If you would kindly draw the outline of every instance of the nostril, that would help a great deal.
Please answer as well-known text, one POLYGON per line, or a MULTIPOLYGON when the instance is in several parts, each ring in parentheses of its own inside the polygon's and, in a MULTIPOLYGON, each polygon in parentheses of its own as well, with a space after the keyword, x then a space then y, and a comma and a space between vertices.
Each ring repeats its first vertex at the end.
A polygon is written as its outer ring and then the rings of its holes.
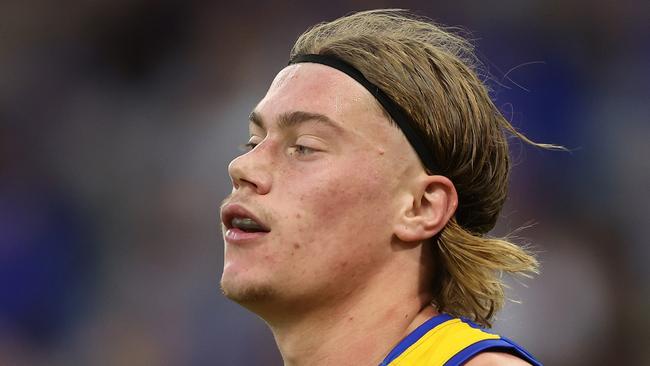
POLYGON ((258 158, 254 159, 249 153, 235 158, 229 165, 228 169, 234 189, 242 189, 247 187, 255 191, 255 193, 263 195, 269 192, 271 180, 271 174, 268 170, 269 165, 258 158))
POLYGON ((242 179, 239 181, 241 181, 240 185, 248 185, 252 188, 257 191, 258 187, 259 186, 252 181, 247 179, 242 179))

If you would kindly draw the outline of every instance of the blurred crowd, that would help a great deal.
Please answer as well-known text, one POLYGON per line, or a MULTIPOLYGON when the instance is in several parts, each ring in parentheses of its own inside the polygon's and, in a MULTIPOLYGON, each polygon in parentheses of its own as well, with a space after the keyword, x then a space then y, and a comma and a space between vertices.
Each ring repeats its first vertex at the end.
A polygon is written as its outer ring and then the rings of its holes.
POLYGON ((200 1, 106 0, 74 1, 3 0, 0 4, 0 365, 281 365, 272 336, 261 320, 222 297, 218 286, 223 252, 218 211, 220 202, 231 189, 226 167, 247 137, 247 115, 287 60, 292 42, 309 26, 356 10, 391 7, 408 8, 443 24, 466 28, 486 66, 495 102, 518 129, 534 140, 565 145, 571 153, 540 151, 513 141, 514 166, 510 196, 494 235, 516 234, 522 243, 532 243, 542 262, 542 274, 534 280, 511 281, 511 301, 497 319, 496 329, 521 343, 548 365, 597 365, 650 364, 647 342, 650 323, 649 253, 650 137, 650 54, 649 3, 645 1, 346 1, 313 2, 267 1, 210 2, 200 1))

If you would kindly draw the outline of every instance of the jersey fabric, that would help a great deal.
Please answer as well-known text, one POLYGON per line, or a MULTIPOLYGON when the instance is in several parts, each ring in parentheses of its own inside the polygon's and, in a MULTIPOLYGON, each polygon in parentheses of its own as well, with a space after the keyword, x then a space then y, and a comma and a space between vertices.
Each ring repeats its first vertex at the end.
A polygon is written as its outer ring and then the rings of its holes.
POLYGON ((388 355, 379 366, 457 366, 462 365, 475 355, 484 351, 510 353, 526 361, 535 366, 543 366, 533 356, 521 347, 505 337, 490 333, 468 320, 455 318, 447 314, 440 314, 428 320, 403 339, 388 355))

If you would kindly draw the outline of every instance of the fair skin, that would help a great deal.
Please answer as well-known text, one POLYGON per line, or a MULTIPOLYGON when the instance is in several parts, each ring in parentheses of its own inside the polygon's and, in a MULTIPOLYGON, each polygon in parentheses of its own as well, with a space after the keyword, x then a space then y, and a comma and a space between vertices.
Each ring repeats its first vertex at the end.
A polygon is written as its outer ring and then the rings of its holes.
MULTIPOLYGON (((253 111, 249 125, 252 150, 234 160, 229 167, 234 191, 223 205, 225 253, 221 286, 227 296, 262 317, 272 330, 286 365, 378 365, 391 348, 415 328, 437 313, 431 304, 432 255, 422 242, 440 232, 457 208, 457 195, 453 184, 445 177, 426 174, 417 156, 401 132, 389 122, 369 92, 346 75, 334 69, 319 64, 299 64, 287 67, 278 74, 267 94, 253 111), (265 228, 262 232, 248 233, 229 226, 231 216, 251 217, 265 228)), ((526 365, 493 352, 474 357, 467 365, 526 365)))

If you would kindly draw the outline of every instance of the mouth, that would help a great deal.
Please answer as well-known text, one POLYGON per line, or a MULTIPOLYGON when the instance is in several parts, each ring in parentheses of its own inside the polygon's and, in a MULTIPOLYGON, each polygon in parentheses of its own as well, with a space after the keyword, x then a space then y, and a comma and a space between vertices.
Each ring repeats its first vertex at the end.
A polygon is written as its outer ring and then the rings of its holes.
POLYGON ((267 233, 271 232, 269 227, 252 213, 239 204, 232 203, 224 206, 221 212, 221 219, 225 229, 225 237, 227 241, 236 242, 244 240, 256 238, 267 233))
POLYGON ((259 232, 270 232, 254 220, 248 217, 234 217, 231 221, 230 225, 232 229, 233 228, 241 230, 248 233, 259 232))

